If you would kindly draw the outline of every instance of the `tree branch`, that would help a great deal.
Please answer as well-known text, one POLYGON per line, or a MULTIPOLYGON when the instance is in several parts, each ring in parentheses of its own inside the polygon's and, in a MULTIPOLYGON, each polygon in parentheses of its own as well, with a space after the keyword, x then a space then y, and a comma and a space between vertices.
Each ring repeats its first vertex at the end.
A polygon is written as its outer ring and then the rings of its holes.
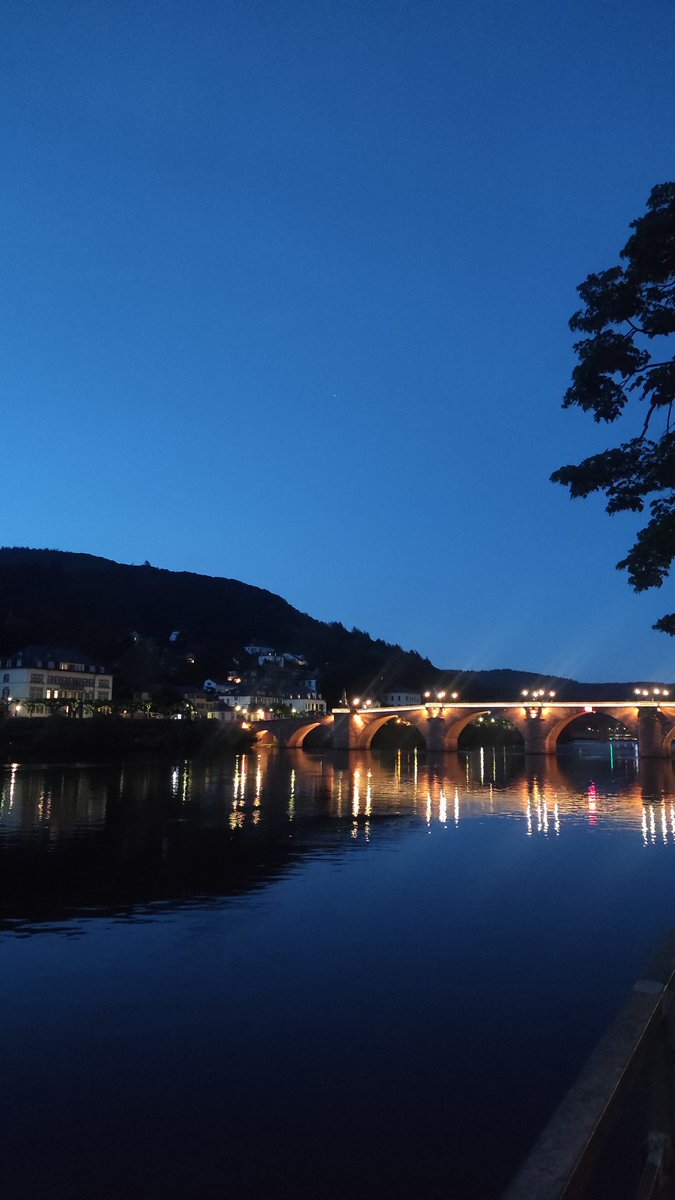
POLYGON ((642 441, 645 437, 654 411, 657 405, 652 401, 646 417, 644 425, 641 433, 638 438, 638 441, 642 441))

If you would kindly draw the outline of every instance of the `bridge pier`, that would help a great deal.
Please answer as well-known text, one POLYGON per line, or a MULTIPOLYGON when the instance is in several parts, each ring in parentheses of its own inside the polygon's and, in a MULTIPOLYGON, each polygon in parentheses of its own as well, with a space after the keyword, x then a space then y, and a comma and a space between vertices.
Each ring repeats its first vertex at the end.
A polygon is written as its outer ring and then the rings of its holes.
POLYGON ((548 736, 552 723, 545 717, 541 711, 532 711, 527 713, 524 721, 517 726, 523 734, 524 742, 524 751, 526 755, 556 755, 556 747, 548 742, 548 736))
POLYGON ((446 723, 442 717, 438 716, 430 716, 427 720, 427 729, 425 738, 427 751, 431 753, 443 753, 446 749, 445 745, 446 723))
POLYGON ((333 749, 338 750, 348 750, 358 748, 356 739, 351 710, 347 708, 333 709, 333 749))
POLYGON ((660 714, 656 708, 652 709, 643 708, 639 711, 638 720, 638 750, 640 757, 649 758, 670 758, 670 750, 664 747, 664 741, 665 735, 660 714))

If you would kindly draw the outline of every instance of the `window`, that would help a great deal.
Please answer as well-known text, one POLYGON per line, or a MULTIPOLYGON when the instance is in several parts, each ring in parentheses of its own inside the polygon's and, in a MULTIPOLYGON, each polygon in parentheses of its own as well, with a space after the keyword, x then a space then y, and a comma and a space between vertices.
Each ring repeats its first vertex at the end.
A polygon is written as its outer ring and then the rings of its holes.
POLYGON ((43 674, 32 673, 30 677, 30 683, 35 684, 44 682, 44 678, 43 674))
POLYGON ((3 682, 8 683, 9 681, 9 675, 7 672, 3 677, 3 682))

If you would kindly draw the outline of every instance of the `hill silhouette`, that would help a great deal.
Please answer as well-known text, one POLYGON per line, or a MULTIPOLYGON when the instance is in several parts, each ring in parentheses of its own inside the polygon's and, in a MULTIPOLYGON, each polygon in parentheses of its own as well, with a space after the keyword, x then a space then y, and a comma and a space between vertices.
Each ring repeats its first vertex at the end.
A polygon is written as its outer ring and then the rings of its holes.
POLYGON ((89 554, 22 548, 0 548, 0 657, 28 644, 73 645, 114 670, 132 685, 158 687, 173 681, 199 683, 206 677, 219 677, 242 655, 243 646, 254 641, 303 656, 309 665, 319 668, 320 686, 330 705, 336 703, 342 693, 381 696, 385 689, 398 687, 458 690, 464 699, 517 698, 523 688, 554 687, 559 697, 594 695, 596 699, 626 696, 630 684, 581 685, 571 680, 508 669, 470 672, 434 666, 427 658, 337 622, 320 622, 269 591, 231 579, 119 563, 89 554))

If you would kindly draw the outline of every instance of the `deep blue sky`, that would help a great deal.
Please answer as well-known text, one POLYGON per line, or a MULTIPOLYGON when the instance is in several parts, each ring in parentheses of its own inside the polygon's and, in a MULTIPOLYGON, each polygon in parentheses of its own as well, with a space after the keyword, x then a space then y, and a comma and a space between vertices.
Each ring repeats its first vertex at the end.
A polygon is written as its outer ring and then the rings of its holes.
POLYGON ((637 598, 614 566, 632 540, 634 517, 606 517, 601 500, 575 503, 548 479, 552 470, 632 433, 559 408, 574 362, 567 320, 577 305, 576 286, 590 271, 613 265, 653 185, 675 174, 675 7, 670 0, 534 0, 178 2, 5 0, 0 17, 0 147, 2 171, 3 544, 87 551, 120 560, 233 577, 276 591, 303 610, 418 649, 443 667, 520 667, 593 678, 675 678, 675 642, 649 629, 656 617, 675 608, 672 586, 637 598))

